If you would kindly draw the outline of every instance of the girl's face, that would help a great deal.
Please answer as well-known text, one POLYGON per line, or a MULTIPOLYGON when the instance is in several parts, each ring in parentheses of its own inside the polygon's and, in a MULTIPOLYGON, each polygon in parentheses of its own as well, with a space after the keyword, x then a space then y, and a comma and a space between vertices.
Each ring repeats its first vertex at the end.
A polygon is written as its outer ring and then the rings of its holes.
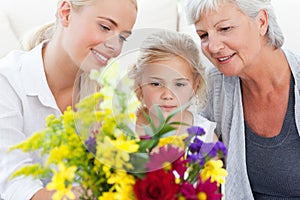
POLYGON ((69 1, 64 1, 61 5, 59 14, 61 23, 63 26, 63 35, 62 39, 63 47, 72 61, 78 66, 79 66, 85 71, 89 71, 92 69, 98 69, 102 67, 105 67, 110 59, 119 55, 123 44, 130 35, 131 31, 136 19, 137 10, 132 0, 94 0, 92 4, 87 6, 82 6, 78 9, 71 8, 69 1))
POLYGON ((144 70, 142 74, 141 81, 141 91, 143 102, 146 106, 150 113, 156 115, 154 105, 158 105, 166 117, 172 111, 177 108, 186 104, 190 100, 194 93, 198 85, 194 79, 194 75, 190 65, 183 59, 179 57, 175 56, 169 58, 169 59, 148 64, 147 66, 144 66, 144 70))
POLYGON ((195 24, 197 32, 201 40, 201 47, 203 52, 206 56, 218 69, 222 73, 229 76, 236 75, 240 75, 247 71, 248 66, 254 65, 260 60, 262 45, 266 43, 265 36, 267 29, 267 19, 265 11, 260 11, 256 19, 252 19, 238 10, 235 5, 229 3, 220 4, 219 10, 210 12, 208 11, 203 13, 195 24))

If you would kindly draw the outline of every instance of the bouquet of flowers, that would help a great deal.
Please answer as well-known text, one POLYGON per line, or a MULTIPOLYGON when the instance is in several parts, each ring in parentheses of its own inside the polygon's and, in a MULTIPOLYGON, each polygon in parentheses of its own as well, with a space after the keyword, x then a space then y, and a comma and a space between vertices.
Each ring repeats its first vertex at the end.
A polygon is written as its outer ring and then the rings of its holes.
POLYGON ((50 116, 46 119, 46 128, 33 134, 31 138, 11 148, 11 150, 20 149, 26 152, 39 151, 40 155, 46 157, 45 163, 25 166, 16 172, 12 178, 22 175, 49 180, 46 186, 47 190, 54 190, 53 200, 76 198, 71 190, 74 185, 78 185, 83 189, 81 199, 116 200, 130 199, 147 200, 157 199, 162 200, 182 199, 191 200, 210 200, 219 199, 223 196, 220 192, 220 184, 224 183, 227 173, 223 166, 222 158, 226 153, 226 149, 222 142, 210 143, 203 142, 199 137, 205 133, 201 127, 189 127, 185 135, 175 135, 176 127, 180 122, 170 122, 171 117, 179 110, 174 111, 165 119, 158 108, 160 125, 154 125, 149 117, 150 128, 145 128, 146 136, 140 137, 129 124, 134 124, 136 118, 135 114, 137 110, 139 103, 132 90, 132 81, 124 77, 117 85, 111 80, 116 80, 115 74, 117 68, 112 67, 112 72, 104 75, 94 71, 90 77, 102 84, 101 90, 81 100, 76 106, 76 111, 68 108, 61 117, 57 118, 50 116))

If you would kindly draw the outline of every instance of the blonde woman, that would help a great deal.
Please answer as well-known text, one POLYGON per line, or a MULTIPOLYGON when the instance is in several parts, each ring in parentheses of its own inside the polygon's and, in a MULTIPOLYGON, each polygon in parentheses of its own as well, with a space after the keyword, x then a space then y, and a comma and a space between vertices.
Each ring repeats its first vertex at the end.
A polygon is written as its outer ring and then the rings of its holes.
POLYGON ((0 61, 0 83, 1 87, 0 96, 0 158, 0 188, 1 198, 8 200, 44 200, 51 199, 52 191, 46 191, 41 180, 32 180, 28 177, 21 177, 8 181, 10 175, 17 169, 24 165, 44 161, 39 156, 24 154, 16 151, 7 153, 9 147, 20 142, 44 127, 46 116, 53 114, 58 117, 69 106, 73 104, 73 91, 80 95, 81 86, 85 80, 83 74, 87 73, 92 69, 98 69, 106 66, 110 59, 120 54, 123 43, 130 34, 136 19, 137 5, 135 0, 61 0, 58 4, 55 24, 47 27, 37 34, 37 39, 33 40, 33 49, 27 52, 23 51, 16 51, 12 52, 0 61))

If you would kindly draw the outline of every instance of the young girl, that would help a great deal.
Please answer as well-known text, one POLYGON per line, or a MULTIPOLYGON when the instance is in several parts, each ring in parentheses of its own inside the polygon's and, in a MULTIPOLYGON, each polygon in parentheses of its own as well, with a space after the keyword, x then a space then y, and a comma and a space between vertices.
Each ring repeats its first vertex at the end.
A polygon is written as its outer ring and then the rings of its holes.
MULTIPOLYGON (((153 34, 144 40, 137 63, 133 68, 130 73, 131 78, 135 81, 134 85, 137 96, 141 102, 142 106, 137 114, 136 130, 138 134, 145 134, 143 125, 149 125, 142 111, 147 113, 155 124, 159 123, 155 106, 159 106, 165 118, 173 111, 178 108, 182 107, 183 109, 170 119, 173 121, 182 122, 189 125, 199 126, 203 127, 206 132, 202 139, 207 142, 211 142, 216 139, 214 132, 216 125, 214 122, 209 121, 200 115, 198 111, 205 102, 205 82, 203 74, 204 68, 200 60, 198 48, 191 37, 183 33, 174 32, 165 30, 153 34), (190 103, 190 106, 185 106, 190 103)), ((176 134, 186 133, 187 125, 179 125, 176 134)))
POLYGON ((75 91, 81 94, 84 77, 90 70, 105 67, 110 59, 120 54, 123 43, 130 34, 136 19, 137 7, 135 0, 60 0, 57 9, 55 26, 51 25, 37 35, 38 40, 33 41, 33 49, 27 52, 23 51, 14 51, 0 61, 0 136, 0 196, 6 200, 34 200, 39 199, 44 200, 51 199, 53 192, 45 189, 41 180, 33 180, 29 177, 18 177, 10 181, 9 177, 22 166, 44 161, 39 155, 29 155, 17 151, 7 152, 10 147, 28 138, 35 132, 44 128, 46 116, 52 114, 57 117, 65 111, 67 107, 74 104, 73 93, 75 91))

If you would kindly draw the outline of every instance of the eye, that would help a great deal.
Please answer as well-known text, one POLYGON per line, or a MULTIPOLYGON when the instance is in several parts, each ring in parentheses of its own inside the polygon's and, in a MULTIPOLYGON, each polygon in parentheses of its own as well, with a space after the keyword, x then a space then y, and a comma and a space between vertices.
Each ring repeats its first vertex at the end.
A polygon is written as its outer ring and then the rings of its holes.
POLYGON ((179 87, 183 87, 187 84, 183 83, 176 83, 176 86, 179 87))
POLYGON ((100 24, 100 28, 104 31, 110 31, 112 29, 110 27, 102 24, 100 24))
POLYGON ((206 33, 202 34, 198 34, 201 40, 203 40, 207 38, 208 36, 208 34, 206 33))
POLYGON ((161 83, 157 82, 151 82, 150 85, 155 87, 159 87, 163 86, 161 83))
POLYGON ((225 32, 229 31, 234 27, 231 26, 227 26, 229 27, 221 27, 220 30, 221 32, 225 32))
POLYGON ((127 37, 122 35, 119 35, 119 38, 121 42, 126 42, 127 41, 127 37))

